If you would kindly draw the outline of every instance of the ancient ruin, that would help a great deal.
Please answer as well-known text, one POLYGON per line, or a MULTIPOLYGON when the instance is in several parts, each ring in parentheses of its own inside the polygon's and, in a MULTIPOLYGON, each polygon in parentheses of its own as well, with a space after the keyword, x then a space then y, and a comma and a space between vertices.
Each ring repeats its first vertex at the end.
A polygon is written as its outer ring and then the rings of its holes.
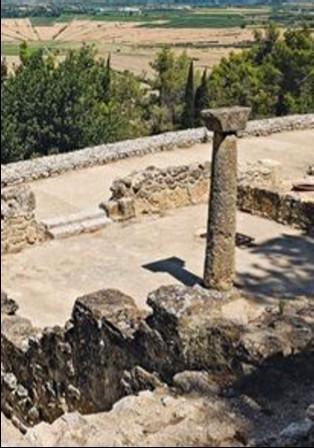
POLYGON ((237 193, 237 149, 236 136, 238 132, 244 130, 250 113, 250 108, 235 107, 230 109, 220 109, 204 111, 203 117, 208 129, 214 132, 210 196, 208 216, 207 238, 204 277, 204 286, 219 290, 229 290, 233 285, 235 274, 235 247, 236 225, 237 193))
POLYGON ((314 117, 310 115, 247 122, 249 110, 235 108, 204 112, 206 128, 83 150, 76 153, 49 157, 2 167, 1 224, 3 262, 1 305, 1 373, 2 445, 7 446, 217 446, 226 447, 313 446, 314 440, 314 285, 314 198, 312 190, 295 190, 295 184, 312 185, 314 157, 310 140, 314 127, 314 117), (210 143, 214 146, 212 159, 208 160, 210 143), (293 159, 296 146, 298 163, 293 159))

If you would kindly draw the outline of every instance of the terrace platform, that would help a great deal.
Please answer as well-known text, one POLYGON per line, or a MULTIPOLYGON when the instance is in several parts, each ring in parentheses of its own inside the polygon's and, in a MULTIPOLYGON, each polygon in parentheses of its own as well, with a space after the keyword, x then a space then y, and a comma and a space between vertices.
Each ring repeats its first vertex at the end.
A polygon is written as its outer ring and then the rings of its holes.
MULTIPOLYGON (((163 284, 182 283, 189 285, 197 284, 202 276, 206 240, 200 236, 205 230, 207 205, 198 205, 171 211, 161 217, 154 216, 127 223, 115 223, 95 233, 76 236, 63 240, 55 240, 26 249, 21 253, 4 255, 2 262, 2 287, 20 304, 20 314, 31 319, 34 325, 43 326, 62 324, 69 318, 75 299, 84 294, 104 288, 117 288, 133 297, 139 306, 144 307, 147 293, 163 284)), ((299 231, 255 216, 239 213, 237 231, 254 239, 254 246, 237 248, 237 284, 267 300, 272 295, 280 299, 304 294, 314 296, 314 238, 299 231)), ((83 211, 97 206, 100 202, 109 198, 112 181, 117 177, 124 176, 137 169, 142 169, 150 165, 162 167, 208 160, 211 144, 201 144, 190 148, 127 159, 103 166, 67 173, 60 176, 30 183, 37 200, 37 218, 41 220, 83 211)), ((239 164, 264 158, 269 158, 282 162, 284 179, 290 180, 302 178, 308 166, 314 162, 313 146, 313 130, 275 134, 268 137, 246 138, 239 141, 239 164)))
MULTIPOLYGON (((182 283, 189 285, 197 284, 202 274, 205 246, 205 239, 200 236, 205 230, 207 208, 204 204, 175 210, 161 218, 147 218, 131 224, 114 224, 96 233, 77 236, 63 240, 53 240, 42 245, 35 246, 18 254, 12 254, 4 257, 2 274, 3 288, 20 304, 20 314, 31 319, 34 325, 43 326, 62 324, 69 318, 75 299, 79 296, 104 288, 116 288, 133 297, 139 306, 144 307, 147 293, 163 284, 182 283)), ((238 231, 255 239, 255 247, 237 248, 237 282, 247 290, 264 296, 275 295, 280 298, 291 297, 300 294, 314 295, 314 237, 305 236, 301 232, 255 216, 239 213, 238 218, 238 231)))

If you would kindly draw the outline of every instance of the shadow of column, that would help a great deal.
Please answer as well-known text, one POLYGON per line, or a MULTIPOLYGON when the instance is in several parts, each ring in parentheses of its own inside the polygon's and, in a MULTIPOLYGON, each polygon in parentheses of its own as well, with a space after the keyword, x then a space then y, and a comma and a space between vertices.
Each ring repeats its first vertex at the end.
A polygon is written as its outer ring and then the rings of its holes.
POLYGON ((185 261, 177 257, 168 257, 170 258, 163 259, 150 263, 141 266, 145 269, 155 273, 158 272, 165 273, 169 274, 181 283, 187 286, 193 286, 197 284, 202 284, 202 279, 186 269, 185 266, 185 261))

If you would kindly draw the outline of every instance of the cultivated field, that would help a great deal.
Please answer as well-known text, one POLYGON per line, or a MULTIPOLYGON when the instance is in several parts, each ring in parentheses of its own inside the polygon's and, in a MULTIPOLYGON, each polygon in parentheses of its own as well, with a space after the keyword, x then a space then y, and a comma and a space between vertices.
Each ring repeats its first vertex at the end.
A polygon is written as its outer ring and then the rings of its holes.
POLYGON ((26 40, 33 49, 43 46, 52 49, 57 49, 62 53, 65 49, 78 47, 84 42, 96 45, 101 55, 111 53, 113 67, 119 70, 127 69, 139 74, 150 73, 150 63, 153 59, 155 54, 162 45, 171 45, 180 53, 184 48, 195 60, 196 66, 210 68, 231 51, 249 44, 253 38, 253 30, 239 27, 225 28, 178 28, 158 27, 163 24, 158 22, 154 28, 151 21, 149 27, 143 26, 143 22, 127 21, 80 20, 76 19, 66 22, 56 22, 49 25, 37 25, 29 19, 4 19, 1 24, 2 54, 7 56, 9 62, 16 62, 19 44, 26 40))

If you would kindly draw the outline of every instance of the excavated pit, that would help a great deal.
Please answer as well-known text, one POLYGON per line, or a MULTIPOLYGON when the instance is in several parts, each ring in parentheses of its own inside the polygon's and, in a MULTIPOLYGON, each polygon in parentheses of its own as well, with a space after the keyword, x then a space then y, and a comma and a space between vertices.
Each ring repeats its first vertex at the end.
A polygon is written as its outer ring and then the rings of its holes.
MULTIPOLYGON (((139 309, 132 298, 116 290, 103 290, 78 298, 69 321, 63 327, 35 328, 30 321, 18 315, 16 302, 1 293, 2 328, 1 347, 1 407, 3 414, 25 435, 2 446, 286 446, 314 446, 314 388, 314 297, 270 300, 266 301, 235 291, 225 295, 197 287, 167 286, 150 293, 147 302, 152 312, 139 309)), ((240 209, 285 224, 293 225, 310 233, 313 229, 313 215, 312 180, 294 183, 294 189, 308 192, 303 194, 278 190, 278 166, 266 161, 266 166, 251 169, 239 188, 238 203, 240 209)), ((42 226, 36 221, 34 194, 26 188, 18 189, 6 186, 2 199, 4 251, 16 251, 45 239, 42 226)), ((195 167, 173 167, 164 171, 155 169, 160 213, 172 198, 174 208, 207 201, 209 165, 197 166, 198 188, 189 190, 188 201, 184 195, 186 186, 181 177, 183 168, 195 178, 195 167), (169 176, 171 186, 175 180, 182 194, 173 196, 164 193, 170 188, 157 180, 169 176)), ((131 198, 131 205, 119 219, 133 218, 134 210, 141 210, 139 199, 147 196, 146 206, 151 207, 151 181, 142 184, 141 198, 137 188, 129 192, 130 177, 118 180, 131 198)), ((238 245, 254 245, 254 241, 247 235, 237 234, 238 245)), ((121 211, 114 200, 121 200, 120 194, 107 203, 108 211, 121 211)), ((134 174, 151 177, 153 170, 134 174)), ((311 165, 307 175, 314 175, 311 165)))
POLYGON ((188 396, 198 394, 209 402, 218 400, 244 422, 246 436, 239 446, 246 446, 252 439, 265 442, 265 431, 275 435, 287 423, 301 417, 309 405, 314 402, 313 380, 314 374, 313 326, 314 319, 313 298, 298 298, 283 305, 258 303, 255 299, 234 291, 228 295, 204 290, 199 287, 168 286, 160 288, 149 295, 148 302, 153 311, 149 314, 138 309, 132 299, 116 290, 103 290, 77 299, 71 318, 63 328, 57 327, 40 330, 33 328, 30 322, 16 315, 2 316, 2 411, 23 432, 43 422, 53 423, 65 414, 76 411, 84 415, 107 412, 114 413, 116 403, 124 397, 136 394, 143 390, 167 389, 167 395, 188 396))

